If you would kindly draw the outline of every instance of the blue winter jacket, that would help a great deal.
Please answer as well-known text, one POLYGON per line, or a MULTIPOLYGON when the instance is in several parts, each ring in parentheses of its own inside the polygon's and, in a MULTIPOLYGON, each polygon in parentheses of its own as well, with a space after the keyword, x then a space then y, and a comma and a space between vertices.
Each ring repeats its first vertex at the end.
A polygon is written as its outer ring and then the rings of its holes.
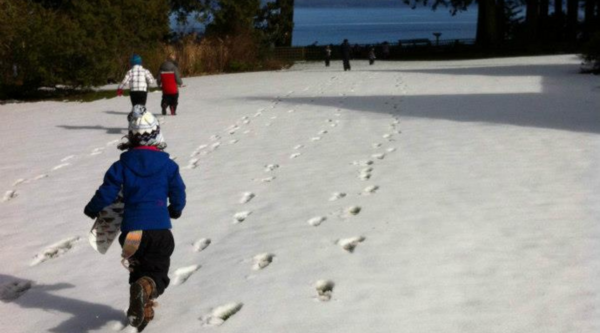
POLYGON ((180 215, 186 203, 185 185, 180 175, 178 165, 170 159, 167 153, 155 150, 140 148, 135 148, 121 154, 120 160, 114 163, 105 174, 104 181, 86 207, 87 210, 93 213, 98 213, 116 199, 119 192, 123 187, 124 209, 124 216, 120 231, 168 229, 172 228, 167 203, 167 197, 172 210, 180 215))

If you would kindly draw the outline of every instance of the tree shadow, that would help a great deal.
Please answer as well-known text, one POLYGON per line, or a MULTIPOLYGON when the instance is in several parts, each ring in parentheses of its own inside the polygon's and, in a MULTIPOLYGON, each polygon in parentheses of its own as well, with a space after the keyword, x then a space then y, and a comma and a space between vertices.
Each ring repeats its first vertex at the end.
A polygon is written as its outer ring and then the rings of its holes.
POLYGON ((118 115, 127 116, 130 112, 111 111, 104 111, 104 113, 114 115, 118 115))
MULTIPOLYGON (((332 108, 342 108, 358 111, 390 114, 409 117, 447 120, 461 122, 478 122, 572 131, 599 134, 600 130, 600 113, 590 104, 574 107, 563 101, 551 99, 544 99, 540 94, 532 93, 519 94, 433 95, 405 96, 384 95, 376 96, 344 96, 342 105, 340 97, 280 97, 280 102, 292 105, 302 104, 315 105, 332 108), (395 97, 398 103, 395 110, 393 104, 388 101, 395 97)), ((275 96, 270 97, 250 98, 254 100, 272 101, 275 96)))
MULTIPOLYGON (((381 72, 429 74, 447 76, 441 77, 439 83, 441 94, 423 94, 417 91, 408 94, 388 95, 300 97, 279 97, 281 103, 314 105, 326 107, 341 108, 365 112, 386 113, 409 117, 447 120, 461 122, 478 122, 572 131, 596 134, 600 133, 600 113, 597 109, 598 104, 591 96, 590 91, 596 93, 596 89, 592 84, 589 76, 578 75, 576 66, 565 64, 515 65, 492 66, 484 64, 478 65, 469 63, 469 67, 441 68, 373 70, 381 72), (527 84, 522 89, 518 82, 525 77, 539 79, 539 91, 518 91, 532 87, 527 84), (476 92, 478 81, 467 82, 466 76, 487 76, 492 77, 484 81, 487 86, 480 92, 476 92), (445 92, 463 84, 462 89, 456 89, 457 93, 445 92), (466 91, 470 86, 475 88, 473 94, 466 91), (589 85, 590 92, 581 88, 589 85), (509 77, 520 77, 513 82, 509 77)), ((249 99, 265 101, 273 100, 274 96, 263 96, 249 99)))
POLYGON ((470 63, 468 67, 461 67, 460 63, 440 68, 431 68, 429 64, 427 68, 418 68, 404 69, 400 68, 387 70, 381 69, 367 70, 374 72, 389 72, 412 73, 439 75, 468 76, 466 75, 477 76, 495 76, 499 77, 514 76, 538 76, 547 78, 554 77, 559 77, 563 78, 566 74, 579 74, 579 67, 569 64, 542 64, 520 65, 504 65, 492 66, 484 64, 479 65, 470 63))
POLYGON ((107 134, 127 134, 127 128, 111 127, 107 127, 98 125, 94 126, 79 126, 61 125, 57 126, 57 127, 66 129, 71 130, 105 130, 107 134))
POLYGON ((106 305, 97 304, 75 299, 54 295, 50 292, 76 287, 68 283, 59 283, 51 285, 36 285, 31 281, 0 274, 0 284, 4 285, 11 283, 29 284, 30 287, 15 299, 9 300, 3 300, 3 302, 15 304, 25 309, 40 309, 46 311, 54 311, 71 314, 71 317, 57 326, 46 331, 49 332, 63 333, 82 332, 88 332, 102 328, 110 321, 123 321, 125 315, 123 311, 118 310, 106 305))

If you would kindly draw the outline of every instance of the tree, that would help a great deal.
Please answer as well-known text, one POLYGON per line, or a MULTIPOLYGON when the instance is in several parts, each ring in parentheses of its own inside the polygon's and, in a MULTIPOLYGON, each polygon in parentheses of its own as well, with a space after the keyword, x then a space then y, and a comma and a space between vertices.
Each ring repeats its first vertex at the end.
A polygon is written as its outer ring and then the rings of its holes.
POLYGON ((254 30, 256 20, 259 15, 260 5, 260 0, 247 0, 242 2, 233 0, 219 0, 214 2, 210 5, 211 15, 211 19, 206 29, 207 35, 229 36, 254 30))
POLYGON ((262 7, 258 22, 258 28, 263 32, 265 40, 268 44, 272 44, 276 46, 291 46, 293 27, 293 10, 294 0, 277 0, 275 1, 268 2, 262 7))
POLYGON ((0 0, 2 5, 2 24, 10 28, 0 36, 2 59, 3 82, 11 84, 18 81, 29 87, 36 88, 43 85, 65 84, 72 86, 86 86, 104 84, 108 78, 118 76, 126 67, 127 60, 133 52, 141 52, 155 48, 169 32, 168 12, 169 4, 162 0, 89 0, 85 1, 71 0, 0 0), (17 68, 18 78, 9 81, 6 74, 13 68, 17 68))

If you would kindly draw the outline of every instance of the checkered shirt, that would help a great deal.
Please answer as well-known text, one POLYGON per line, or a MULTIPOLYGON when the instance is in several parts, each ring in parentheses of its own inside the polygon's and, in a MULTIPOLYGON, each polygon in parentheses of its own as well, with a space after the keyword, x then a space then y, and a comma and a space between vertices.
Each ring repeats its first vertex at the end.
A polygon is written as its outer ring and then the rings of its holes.
POLYGON ((123 89, 128 84, 130 91, 147 91, 148 85, 152 84, 156 85, 156 81, 150 71, 144 68, 140 65, 135 65, 128 71, 124 79, 120 85, 119 84, 119 89, 123 89))

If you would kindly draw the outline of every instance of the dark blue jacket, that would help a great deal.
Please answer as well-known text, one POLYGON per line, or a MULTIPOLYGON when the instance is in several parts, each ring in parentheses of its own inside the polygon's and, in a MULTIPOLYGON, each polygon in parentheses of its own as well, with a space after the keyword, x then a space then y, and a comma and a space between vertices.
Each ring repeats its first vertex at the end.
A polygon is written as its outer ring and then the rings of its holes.
POLYGON ((178 165, 170 159, 168 154, 164 152, 145 147, 132 149, 120 155, 120 160, 114 163, 106 173, 102 184, 86 207, 86 210, 92 213, 98 213, 115 200, 122 186, 125 207, 121 231, 171 229, 171 224, 167 202, 167 197, 172 211, 180 215, 186 203, 185 185, 180 175, 178 165))

